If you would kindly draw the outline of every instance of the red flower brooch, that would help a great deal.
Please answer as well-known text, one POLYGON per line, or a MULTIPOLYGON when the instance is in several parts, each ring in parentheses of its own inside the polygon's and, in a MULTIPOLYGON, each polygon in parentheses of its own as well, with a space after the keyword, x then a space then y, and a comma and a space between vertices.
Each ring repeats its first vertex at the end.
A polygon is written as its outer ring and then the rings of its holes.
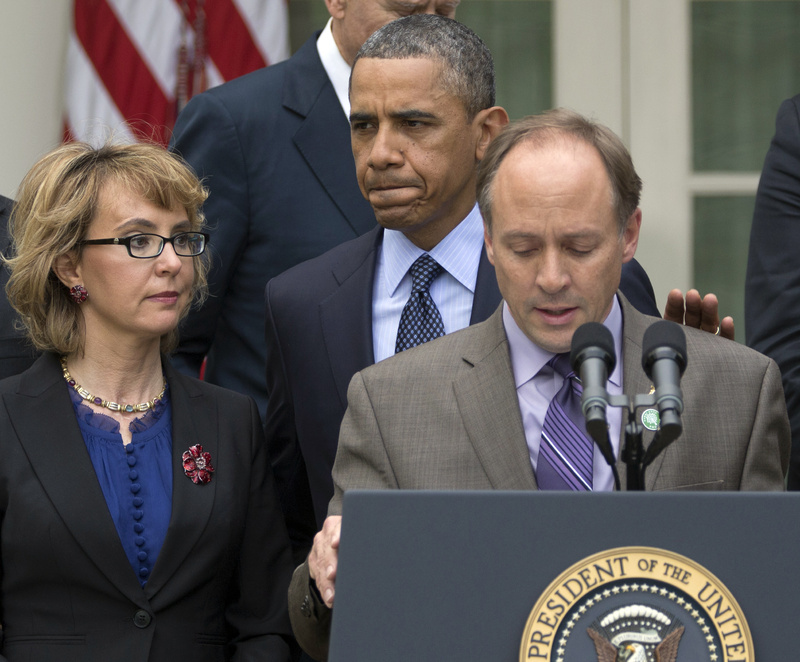
POLYGON ((212 459, 210 453, 203 451, 202 445, 195 445, 190 447, 188 451, 184 452, 182 457, 185 474, 196 484, 202 484, 209 483, 212 478, 212 474, 215 470, 212 464, 212 459))

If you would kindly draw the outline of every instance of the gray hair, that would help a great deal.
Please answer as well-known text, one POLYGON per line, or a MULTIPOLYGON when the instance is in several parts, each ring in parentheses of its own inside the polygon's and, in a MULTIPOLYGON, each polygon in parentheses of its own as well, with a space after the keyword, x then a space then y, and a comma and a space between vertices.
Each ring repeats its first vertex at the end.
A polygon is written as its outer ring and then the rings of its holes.
POLYGON ((418 14, 397 19, 384 26, 371 35, 358 51, 353 66, 362 58, 389 59, 425 58, 440 63, 442 72, 441 81, 443 88, 449 93, 462 100, 470 120, 480 111, 495 105, 495 76, 492 56, 487 46, 472 30, 455 20, 432 14, 418 14))
POLYGON ((612 205, 618 220, 620 235, 624 232, 628 220, 638 206, 643 182, 636 172, 630 154, 618 136, 607 127, 588 119, 573 111, 561 107, 538 115, 530 116, 510 124, 493 140, 479 166, 477 184, 478 203, 487 228, 491 233, 493 190, 494 179, 503 160, 516 145, 527 143, 540 147, 552 144, 556 139, 571 138, 587 143, 596 149, 603 162, 611 184, 612 205))

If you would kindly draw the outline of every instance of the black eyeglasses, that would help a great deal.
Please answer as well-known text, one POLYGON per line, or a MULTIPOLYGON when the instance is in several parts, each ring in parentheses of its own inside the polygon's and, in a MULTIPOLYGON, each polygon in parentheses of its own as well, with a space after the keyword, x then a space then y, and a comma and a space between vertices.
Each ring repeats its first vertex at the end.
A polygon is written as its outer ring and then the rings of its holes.
POLYGON ((166 243, 171 243, 176 255, 189 257, 197 256, 203 253, 209 240, 209 235, 201 232, 180 232, 169 238, 150 233, 141 233, 122 238, 111 238, 86 240, 81 243, 87 245, 122 245, 126 247, 130 256, 139 259, 155 258, 161 254, 166 243))

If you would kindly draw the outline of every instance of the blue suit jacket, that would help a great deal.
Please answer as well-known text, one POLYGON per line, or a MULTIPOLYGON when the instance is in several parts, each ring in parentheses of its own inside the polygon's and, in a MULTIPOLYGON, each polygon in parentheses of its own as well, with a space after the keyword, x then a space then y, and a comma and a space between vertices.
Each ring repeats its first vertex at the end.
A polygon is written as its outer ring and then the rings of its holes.
MULTIPOLYGON (((320 257, 295 267, 270 282, 265 291, 268 405, 265 434, 296 561, 301 562, 310 547, 313 536, 326 516, 328 503, 333 494, 331 474, 338 443, 339 428, 347 406, 347 387, 353 375, 374 362, 372 334, 372 286, 382 229, 376 228, 373 232, 339 246, 320 257)), ((481 254, 470 325, 486 320, 502 301, 493 269, 483 249, 481 254)), ((648 277, 639 264, 634 261, 623 266, 621 289, 632 303, 644 313, 658 315, 654 294, 648 277)))
POLYGON ((211 191, 204 208, 210 227, 212 266, 209 279, 211 295, 202 309, 192 311, 182 327, 180 348, 172 361, 179 370, 196 374, 204 356, 208 353, 206 380, 254 396, 263 417, 266 401, 264 382, 265 354, 263 339, 263 288, 267 281, 292 266, 316 256, 375 227, 374 213, 358 189, 350 142, 349 124, 317 53, 315 34, 288 60, 257 71, 196 96, 179 115, 171 147, 184 156, 211 191))

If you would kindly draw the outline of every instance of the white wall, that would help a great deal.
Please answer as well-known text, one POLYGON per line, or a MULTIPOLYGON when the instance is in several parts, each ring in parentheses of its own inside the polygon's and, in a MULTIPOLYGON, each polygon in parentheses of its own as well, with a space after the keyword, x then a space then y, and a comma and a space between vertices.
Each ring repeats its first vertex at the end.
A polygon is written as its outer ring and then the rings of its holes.
POLYGON ((12 198, 22 178, 38 157, 60 143, 62 128, 63 66, 71 17, 72 0, 0 0, 0 193, 12 198))

